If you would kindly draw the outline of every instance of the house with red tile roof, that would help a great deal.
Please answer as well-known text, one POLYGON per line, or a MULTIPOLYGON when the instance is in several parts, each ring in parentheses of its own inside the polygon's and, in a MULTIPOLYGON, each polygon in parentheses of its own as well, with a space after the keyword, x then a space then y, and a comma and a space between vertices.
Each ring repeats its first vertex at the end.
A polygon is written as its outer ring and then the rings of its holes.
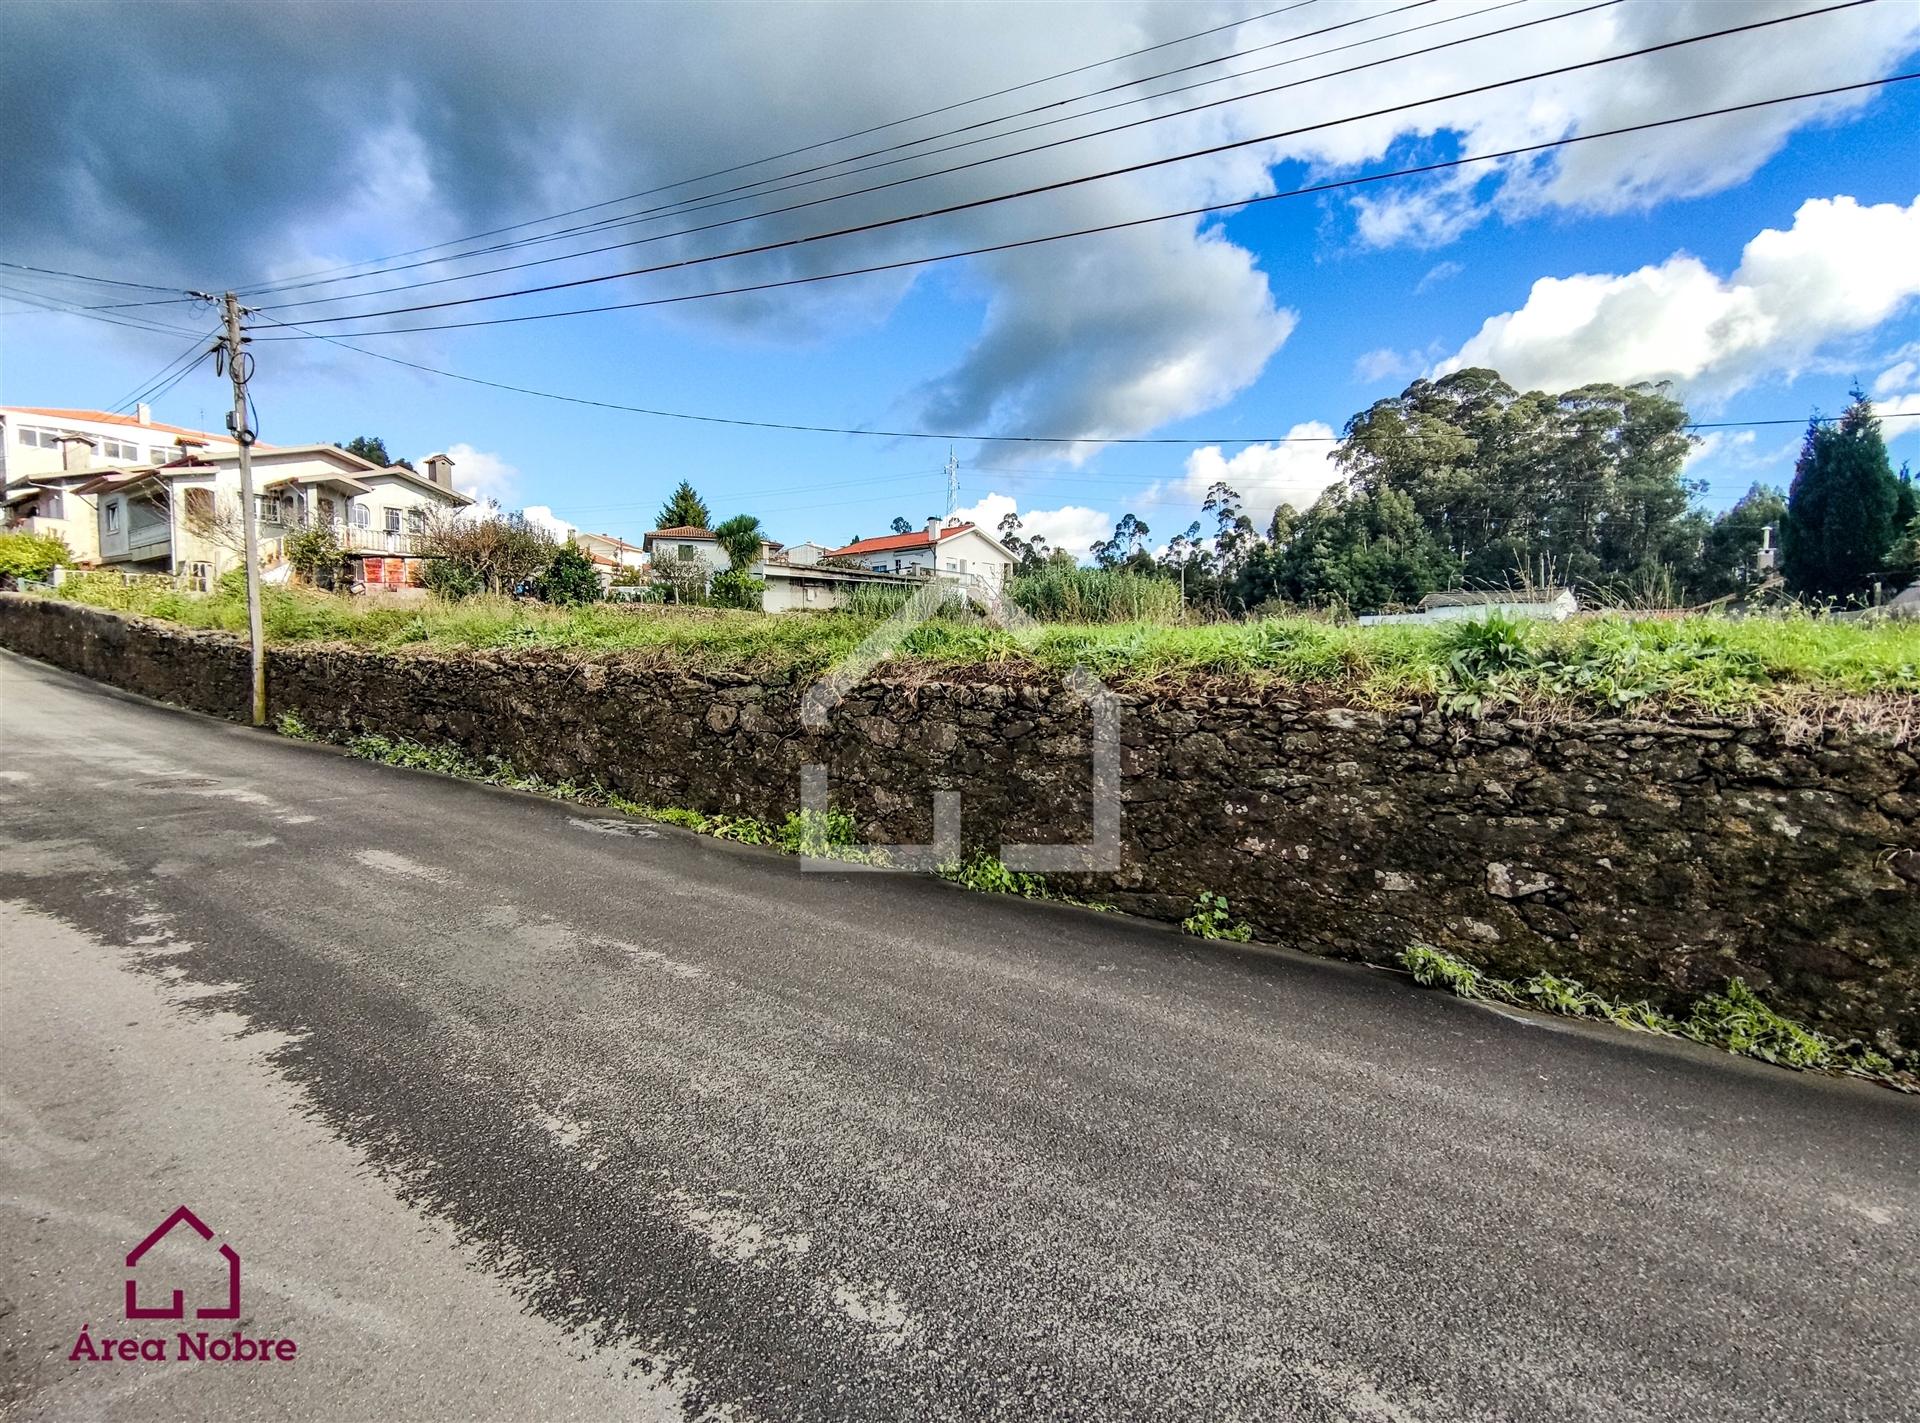
POLYGON ((971 580, 997 589, 1009 578, 1017 560, 1009 550, 973 523, 930 518, 923 530, 858 540, 825 553, 824 559, 856 561, 878 571, 918 577, 945 577, 971 580))

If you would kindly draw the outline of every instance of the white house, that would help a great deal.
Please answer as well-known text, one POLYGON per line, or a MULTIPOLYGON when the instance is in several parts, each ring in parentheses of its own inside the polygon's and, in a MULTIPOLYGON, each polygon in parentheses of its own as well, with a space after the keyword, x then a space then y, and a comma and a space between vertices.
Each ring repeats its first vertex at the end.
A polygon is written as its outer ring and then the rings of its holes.
POLYGON ((930 518, 924 530, 860 540, 829 551, 822 557, 860 562, 873 570, 924 578, 937 576, 970 580, 997 589, 1005 583, 1018 560, 1002 545, 973 524, 930 518))
MULTIPOLYGON (((153 421, 150 407, 142 403, 132 416, 97 410, 7 406, 0 407, 0 504, 8 527, 62 537, 81 565, 90 565, 100 560, 97 508, 93 496, 78 491, 108 470, 158 465, 178 459, 186 448, 233 453, 238 447, 226 433, 201 431, 153 421)), ((255 450, 264 452, 274 448, 260 443, 255 450)))
MULTIPOLYGON (((398 466, 382 467, 330 444, 281 447, 255 446, 251 460, 262 567, 270 571, 284 563, 287 537, 305 528, 328 527, 348 556, 350 578, 373 589, 419 586, 424 534, 434 519, 473 502, 452 487, 452 460, 442 453, 428 456, 424 474, 398 466)), ((184 445, 168 463, 102 472, 75 490, 96 504, 98 562, 127 571, 174 574, 203 589, 243 560, 243 542, 237 450, 217 451, 184 445)))

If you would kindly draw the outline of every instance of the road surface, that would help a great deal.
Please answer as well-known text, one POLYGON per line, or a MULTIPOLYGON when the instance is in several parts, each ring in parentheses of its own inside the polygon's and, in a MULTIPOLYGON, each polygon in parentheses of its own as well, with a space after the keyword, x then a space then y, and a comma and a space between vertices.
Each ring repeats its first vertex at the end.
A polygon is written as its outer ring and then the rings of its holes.
MULTIPOLYGON (((34 1418, 1435 1419, 1895 1419, 1920 1417, 1920 1102, 1854 1082, 1798 1076, 1691 1047, 1476 1007, 1383 973, 1286 954, 1205 947, 1152 925, 882 875, 802 872, 796 860, 534 798, 397 770, 142 702, 0 655, 0 1249, 0 1417, 34 1418), (182 1203, 243 1261, 242 1334, 296 1341, 296 1358, 259 1364, 71 1358, 78 1336, 142 1337, 122 1308, 127 1252, 182 1203)), ((202 1282, 207 1259, 183 1226, 140 1269, 202 1282)))

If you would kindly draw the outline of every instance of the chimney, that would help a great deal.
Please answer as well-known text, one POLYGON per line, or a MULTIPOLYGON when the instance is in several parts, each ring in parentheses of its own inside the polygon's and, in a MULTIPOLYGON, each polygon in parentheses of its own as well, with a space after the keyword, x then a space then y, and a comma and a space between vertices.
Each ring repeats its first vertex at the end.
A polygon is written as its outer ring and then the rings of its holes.
POLYGON ((91 466, 91 458, 95 442, 93 438, 82 434, 69 433, 60 437, 63 469, 68 473, 88 471, 91 466))
POLYGON ((152 413, 150 403, 138 403, 136 410, 137 423, 141 426, 150 426, 152 422, 152 413))
POLYGON ((926 531, 929 543, 937 547, 940 539, 943 520, 939 516, 927 519, 926 531))
POLYGON ((423 462, 425 466, 428 480, 437 486, 451 492, 453 488, 451 474, 454 462, 446 453, 436 453, 426 456, 423 462))

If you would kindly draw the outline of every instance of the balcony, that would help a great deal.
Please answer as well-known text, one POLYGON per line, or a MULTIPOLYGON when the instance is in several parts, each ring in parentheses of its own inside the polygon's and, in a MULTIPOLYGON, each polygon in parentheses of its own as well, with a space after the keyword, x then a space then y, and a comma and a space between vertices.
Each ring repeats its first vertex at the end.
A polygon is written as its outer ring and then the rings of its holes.
POLYGON ((272 541, 278 554, 282 541, 291 533, 310 528, 329 528, 341 548, 348 553, 383 555, 418 555, 424 551, 425 536, 422 532, 365 527, 336 520, 330 522, 291 516, 274 517, 262 516, 259 532, 263 541, 272 541))

